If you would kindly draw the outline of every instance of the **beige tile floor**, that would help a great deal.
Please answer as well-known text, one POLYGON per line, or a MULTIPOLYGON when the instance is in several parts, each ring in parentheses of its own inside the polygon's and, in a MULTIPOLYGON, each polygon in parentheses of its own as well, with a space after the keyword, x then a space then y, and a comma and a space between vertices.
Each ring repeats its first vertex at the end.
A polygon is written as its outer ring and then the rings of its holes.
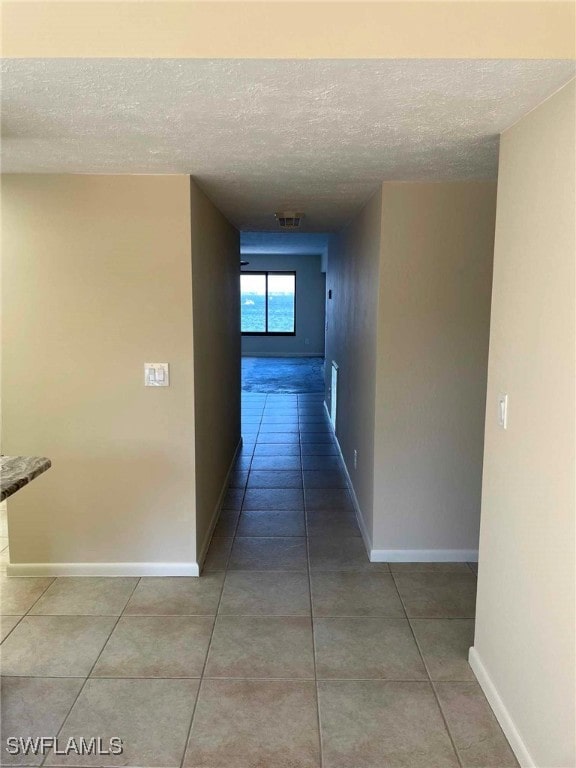
MULTIPOLYGON (((466 661, 473 639, 476 575, 469 564, 370 564, 367 558, 341 465, 319 395, 247 395, 243 401, 243 448, 201 578, 120 578, 2 579, 2 735, 38 735, 122 737, 126 751, 119 757, 47 757, 44 765, 227 768, 508 768, 518 765, 466 661)), ((9 758, 3 750, 2 765, 40 765, 42 760, 9 758)))

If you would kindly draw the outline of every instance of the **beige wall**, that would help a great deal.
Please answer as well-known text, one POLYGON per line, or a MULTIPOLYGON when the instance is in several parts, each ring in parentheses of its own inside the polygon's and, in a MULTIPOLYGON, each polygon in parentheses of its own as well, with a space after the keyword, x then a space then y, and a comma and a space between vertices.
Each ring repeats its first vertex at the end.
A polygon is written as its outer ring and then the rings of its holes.
POLYGON ((414 559, 413 551, 431 559, 466 559, 477 551, 479 522, 496 192, 495 183, 384 183, 382 198, 382 225, 378 341, 373 547, 384 557, 414 559))
POLYGON ((332 360, 339 364, 337 435, 358 501, 365 540, 373 559, 427 560, 475 558, 478 541, 496 190, 494 182, 433 184, 385 183, 349 227, 330 243, 326 288, 333 290, 333 298, 327 301, 326 398, 328 405, 332 360), (354 449, 358 451, 358 463, 354 470, 354 449))
POLYGON ((575 86, 574 81, 503 134, 501 144, 489 366, 476 636, 471 658, 523 765, 545 768, 564 768, 575 765, 575 562, 574 553, 575 449, 575 178, 575 86), (497 425, 497 393, 509 394, 508 430, 497 425))
POLYGON ((575 50, 574 26, 575 7, 573 2, 492 2, 441 2, 269 2, 159 2, 146 4, 121 2, 4 2, 2 43, 4 57, 260 58, 543 58, 572 58, 575 50), (297 22, 287 26, 286 19, 297 22))
POLYGON ((327 328, 326 339, 326 402, 330 404, 331 367, 333 360, 339 365, 337 417, 336 432, 351 478, 360 508, 365 531, 370 537, 372 528, 376 359, 376 348, 378 285, 380 265, 380 238, 382 207, 382 194, 380 188, 344 232, 330 241, 326 289, 332 291, 332 299, 327 300, 326 311, 327 328), (353 451, 358 450, 358 465, 354 470, 353 451))
POLYGON ((239 281, 240 267, 239 234, 191 179, 192 283, 193 289, 195 421, 196 447, 196 524, 199 562, 203 559, 219 510, 219 504, 233 459, 240 441, 240 328, 239 281))
POLYGON ((190 216, 190 188, 188 176, 84 176, 30 175, 2 177, 3 320, 3 452, 10 454, 46 455, 53 460, 53 469, 9 500, 10 560, 17 563, 192 563, 196 560, 194 518, 194 446, 190 216), (147 362, 170 362, 170 388, 144 388, 143 364, 147 362))

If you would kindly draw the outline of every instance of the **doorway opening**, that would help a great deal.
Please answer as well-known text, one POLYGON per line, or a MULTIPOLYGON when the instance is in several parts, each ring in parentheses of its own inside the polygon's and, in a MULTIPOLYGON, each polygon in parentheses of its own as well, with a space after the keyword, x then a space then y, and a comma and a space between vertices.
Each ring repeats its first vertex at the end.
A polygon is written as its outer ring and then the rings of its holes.
POLYGON ((243 400, 247 394, 277 395, 314 395, 322 403, 325 390, 325 371, 324 366, 326 310, 326 272, 329 234, 246 232, 241 234, 241 252, 242 266, 240 278, 241 328, 242 336, 242 386, 243 400))

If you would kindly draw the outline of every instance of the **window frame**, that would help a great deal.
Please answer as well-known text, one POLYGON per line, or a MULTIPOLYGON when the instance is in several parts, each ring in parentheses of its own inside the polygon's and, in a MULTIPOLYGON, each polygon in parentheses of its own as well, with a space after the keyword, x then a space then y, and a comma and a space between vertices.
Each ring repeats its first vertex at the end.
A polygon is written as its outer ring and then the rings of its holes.
MULTIPOLYGON (((297 310, 297 304, 296 300, 297 292, 297 272, 293 270, 247 270, 245 269, 241 271, 240 283, 243 274, 257 275, 261 275, 265 276, 265 321, 266 331, 241 331, 241 336, 296 336, 297 310), (293 324, 293 331, 268 331, 268 307, 269 303, 268 288, 268 279, 269 275, 291 275, 294 279, 294 301, 293 324)), ((240 292, 242 292, 241 285, 240 286, 240 292)))

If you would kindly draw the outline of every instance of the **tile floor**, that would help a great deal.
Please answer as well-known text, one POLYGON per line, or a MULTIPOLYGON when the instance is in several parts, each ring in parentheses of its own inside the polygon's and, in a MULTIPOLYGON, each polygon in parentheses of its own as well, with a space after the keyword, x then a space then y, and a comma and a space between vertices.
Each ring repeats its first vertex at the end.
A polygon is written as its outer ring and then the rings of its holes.
MULTIPOLYGON (((2 579, 2 697, 3 739, 11 735, 114 736, 124 739, 125 753, 118 757, 48 757, 44 765, 227 768, 510 768, 518 765, 467 663, 467 650, 472 643, 476 576, 468 564, 371 564, 366 557, 346 481, 319 395, 246 395, 242 398, 244 443, 201 578, 2 579)), ((42 761, 9 758, 3 750, 2 765, 40 765, 42 761)))

